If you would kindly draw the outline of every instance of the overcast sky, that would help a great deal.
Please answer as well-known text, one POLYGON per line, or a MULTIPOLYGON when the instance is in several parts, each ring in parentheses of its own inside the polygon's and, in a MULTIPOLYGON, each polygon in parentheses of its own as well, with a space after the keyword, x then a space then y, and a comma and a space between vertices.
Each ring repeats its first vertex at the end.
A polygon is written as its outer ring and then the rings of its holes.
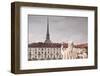
MULTIPOLYGON (((73 17, 63 16, 65 17, 59 16, 48 16, 49 20, 49 28, 50 38, 52 42, 54 42, 58 43, 63 42, 74 41, 76 43, 86 43, 88 40, 87 41, 88 37, 88 18, 86 17, 73 17)), ((28 24, 29 36, 28 40, 29 38, 29 43, 36 42, 44 42, 46 38, 47 24, 47 16, 43 16, 29 15, 28 18, 28 24)))

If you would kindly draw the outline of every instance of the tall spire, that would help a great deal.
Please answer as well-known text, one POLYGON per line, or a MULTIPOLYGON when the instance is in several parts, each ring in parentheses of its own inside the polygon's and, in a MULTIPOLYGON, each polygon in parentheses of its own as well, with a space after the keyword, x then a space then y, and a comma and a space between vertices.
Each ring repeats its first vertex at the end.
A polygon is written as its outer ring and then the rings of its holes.
POLYGON ((47 16, 47 30, 45 43, 51 43, 49 32, 49 18, 47 16))
POLYGON ((47 16, 47 34, 46 39, 49 40, 50 40, 49 31, 49 20, 47 16))

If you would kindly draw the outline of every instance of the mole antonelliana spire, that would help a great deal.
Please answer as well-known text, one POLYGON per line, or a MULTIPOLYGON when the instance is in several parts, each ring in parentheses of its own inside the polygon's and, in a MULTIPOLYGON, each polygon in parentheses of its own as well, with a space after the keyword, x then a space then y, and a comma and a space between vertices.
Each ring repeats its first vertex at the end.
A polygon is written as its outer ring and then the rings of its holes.
POLYGON ((51 43, 49 31, 49 18, 47 16, 47 30, 45 43, 51 43))

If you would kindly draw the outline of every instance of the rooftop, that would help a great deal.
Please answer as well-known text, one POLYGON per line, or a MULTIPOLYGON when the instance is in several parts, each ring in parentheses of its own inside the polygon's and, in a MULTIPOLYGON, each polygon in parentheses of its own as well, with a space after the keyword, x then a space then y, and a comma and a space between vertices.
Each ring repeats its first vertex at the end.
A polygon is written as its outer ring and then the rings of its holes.
MULTIPOLYGON (((47 43, 37 42, 39 43, 34 43, 28 44, 28 47, 41 48, 48 48, 46 47, 53 48, 60 48, 61 47, 61 43, 47 43)), ((87 45, 89 44, 86 43, 82 44, 74 45, 75 48, 87 48, 89 46, 87 45)), ((64 48, 68 48, 68 43, 64 43, 63 46, 64 48)))

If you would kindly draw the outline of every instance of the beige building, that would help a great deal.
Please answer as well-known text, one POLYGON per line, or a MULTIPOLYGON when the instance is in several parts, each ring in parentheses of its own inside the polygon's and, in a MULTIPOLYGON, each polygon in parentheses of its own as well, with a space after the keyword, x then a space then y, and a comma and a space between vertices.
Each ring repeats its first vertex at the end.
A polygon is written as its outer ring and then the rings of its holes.
MULTIPOLYGON (((57 43, 49 43, 51 44, 45 43, 33 43, 29 45, 28 53, 29 55, 28 54, 29 58, 27 59, 32 60, 49 60, 58 59, 62 59, 61 46, 61 44, 57 43)), ((67 47, 67 43, 66 46, 62 49, 66 49, 67 47)))
POLYGON ((69 44, 65 43, 64 44, 56 43, 49 43, 51 44, 45 43, 33 43, 28 46, 29 47, 28 50, 28 60, 51 60, 66 59, 74 59, 87 58, 88 54, 87 49, 88 49, 86 44, 77 45, 71 46, 69 42, 69 44))

